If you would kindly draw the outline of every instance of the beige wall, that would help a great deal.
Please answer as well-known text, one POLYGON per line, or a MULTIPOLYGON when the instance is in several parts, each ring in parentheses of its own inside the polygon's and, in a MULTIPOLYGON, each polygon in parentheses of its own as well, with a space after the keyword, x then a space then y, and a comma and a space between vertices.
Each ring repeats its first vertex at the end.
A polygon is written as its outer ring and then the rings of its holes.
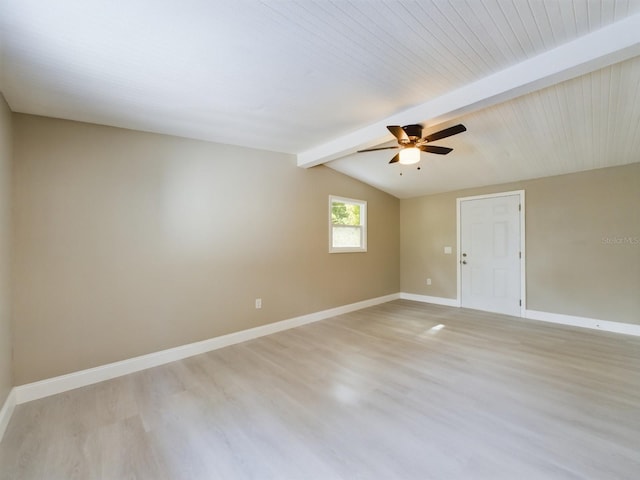
POLYGON ((399 291, 399 200, 323 166, 305 171, 297 167, 294 156, 35 116, 14 114, 15 332, 15 384, 22 384, 139 355, 399 291), (368 200, 368 252, 364 254, 328 254, 328 194, 368 200), (255 310, 253 300, 263 298, 263 309, 255 310))
MULTIPOLYGON (((14 333, 15 384, 21 384, 398 291, 449 298, 456 297, 456 197, 520 189, 526 190, 528 309, 640 324, 640 246, 636 242, 640 235, 640 164, 428 196, 401 201, 325 167, 303 170, 296 167, 293 156, 101 126, 17 114, 13 114, 14 333), (365 254, 327 254, 327 198, 330 193, 369 201, 369 252, 365 254), (254 310, 254 298, 263 298, 263 310, 254 310), (454 246, 454 255, 443 255, 444 245, 454 246), (616 244, 616 238, 633 238, 633 242, 616 244)), ((1 149, 0 190, 0 247, 4 287, 0 291, 6 298, 8 289, 8 211, 11 116, 3 102, 0 129, 1 149)), ((11 351, 7 301, 1 323, 0 401, 11 386, 11 351)))
POLYGON ((524 189, 526 193, 527 309, 640 324, 640 163, 629 165, 489 187, 466 190, 410 199, 401 201, 401 288, 403 292, 449 298, 456 298, 456 197, 524 189), (454 255, 443 255, 444 245, 453 245, 454 255), (432 286, 425 285, 427 277, 432 278, 432 286))
POLYGON ((0 409, 13 385, 12 370, 13 366, 10 309, 10 264, 11 222, 10 218, 11 198, 10 186, 11 182, 11 165, 12 149, 11 145, 12 135, 12 124, 11 113, 1 93, 0 96, 0 409))

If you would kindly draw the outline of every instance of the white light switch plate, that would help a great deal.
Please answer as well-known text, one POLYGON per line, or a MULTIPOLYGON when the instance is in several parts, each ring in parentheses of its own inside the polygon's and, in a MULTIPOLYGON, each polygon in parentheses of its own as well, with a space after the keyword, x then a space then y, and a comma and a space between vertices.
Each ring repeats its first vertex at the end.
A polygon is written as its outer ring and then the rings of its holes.
POLYGON ((447 254, 452 254, 452 247, 450 246, 445 246, 444 249, 444 253, 447 254))

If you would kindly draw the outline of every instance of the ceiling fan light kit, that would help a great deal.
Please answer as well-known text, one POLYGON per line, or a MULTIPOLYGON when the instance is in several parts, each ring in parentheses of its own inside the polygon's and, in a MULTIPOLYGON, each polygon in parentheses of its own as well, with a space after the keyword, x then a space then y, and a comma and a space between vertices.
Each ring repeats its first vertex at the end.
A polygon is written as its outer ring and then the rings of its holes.
POLYGON ((398 146, 373 148, 358 151, 358 153, 390 149, 402 149, 390 160, 389 164, 398 163, 405 165, 417 164, 420 160, 420 153, 424 152, 442 155, 450 153, 453 149, 446 147, 431 145, 426 145, 430 142, 442 139, 466 131, 466 127, 460 124, 435 132, 422 138, 423 125, 414 124, 403 126, 387 126, 387 129, 397 138, 398 146))
POLYGON ((415 147, 405 147, 400 151, 399 156, 399 163, 405 165, 409 165, 417 163, 420 161, 420 152, 419 148, 415 147))

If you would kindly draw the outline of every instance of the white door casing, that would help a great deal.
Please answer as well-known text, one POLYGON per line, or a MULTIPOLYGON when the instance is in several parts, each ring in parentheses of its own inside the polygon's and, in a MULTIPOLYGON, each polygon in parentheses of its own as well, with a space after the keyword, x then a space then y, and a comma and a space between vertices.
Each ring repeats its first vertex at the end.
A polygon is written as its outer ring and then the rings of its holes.
POLYGON ((458 299, 462 307, 494 312, 517 316, 522 316, 525 309, 524 260, 524 191, 462 198, 458 198, 458 299))

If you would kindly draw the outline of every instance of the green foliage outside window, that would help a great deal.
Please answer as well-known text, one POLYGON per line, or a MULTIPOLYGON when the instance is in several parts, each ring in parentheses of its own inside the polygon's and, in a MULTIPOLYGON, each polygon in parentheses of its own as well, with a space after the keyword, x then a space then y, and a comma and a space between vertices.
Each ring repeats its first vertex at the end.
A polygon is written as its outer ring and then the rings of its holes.
POLYGON ((361 225, 360 218, 360 205, 354 204, 348 204, 340 202, 333 202, 331 216, 333 224, 340 225, 361 225))

